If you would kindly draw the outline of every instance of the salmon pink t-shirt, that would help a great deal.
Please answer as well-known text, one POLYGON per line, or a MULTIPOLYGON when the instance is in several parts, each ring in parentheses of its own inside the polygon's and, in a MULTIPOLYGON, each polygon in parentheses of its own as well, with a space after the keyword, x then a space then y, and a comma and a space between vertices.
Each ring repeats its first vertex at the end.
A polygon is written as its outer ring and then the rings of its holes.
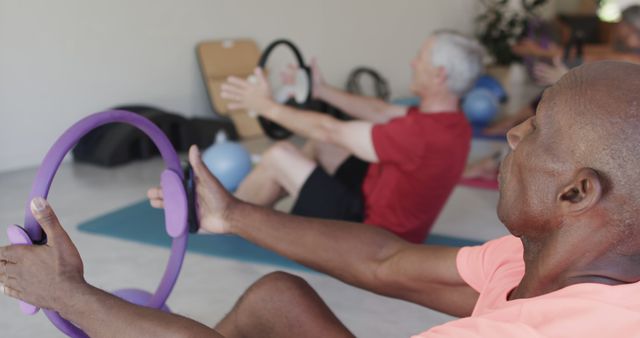
POLYGON ((477 247, 465 247, 460 250, 457 257, 457 268, 462 278, 473 288, 481 294, 471 316, 453 321, 434 327, 414 338, 455 337, 516 337, 521 338, 544 337, 579 337, 583 338, 596 337, 640 337, 640 283, 612 286, 593 283, 575 284, 547 294, 535 297, 508 301, 507 296, 519 283, 524 274, 523 248, 520 240, 512 236, 506 236, 477 247))

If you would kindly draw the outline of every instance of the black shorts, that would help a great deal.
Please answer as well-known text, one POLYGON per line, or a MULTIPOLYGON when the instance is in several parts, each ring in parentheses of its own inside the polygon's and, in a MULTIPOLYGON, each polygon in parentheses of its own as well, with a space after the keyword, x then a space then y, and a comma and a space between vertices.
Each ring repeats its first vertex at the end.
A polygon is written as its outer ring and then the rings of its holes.
POLYGON ((291 213, 297 215, 311 217, 362 222, 364 218, 364 199, 362 193, 362 186, 369 164, 355 157, 351 156, 341 164, 332 177, 319 166, 312 172, 303 185, 297 200, 294 205, 291 213))

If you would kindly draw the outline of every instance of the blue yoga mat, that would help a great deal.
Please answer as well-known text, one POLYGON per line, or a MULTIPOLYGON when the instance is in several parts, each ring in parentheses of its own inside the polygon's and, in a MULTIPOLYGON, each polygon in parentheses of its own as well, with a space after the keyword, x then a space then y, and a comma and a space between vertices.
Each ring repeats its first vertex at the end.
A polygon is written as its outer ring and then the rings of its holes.
MULTIPOLYGON (((79 225, 79 230, 90 233, 112 237, 164 247, 170 247, 171 241, 164 229, 164 216, 162 211, 150 207, 149 203, 145 200, 85 222, 79 225)), ((302 270, 310 270, 305 267, 284 257, 260 247, 237 236, 231 235, 208 235, 194 234, 189 237, 188 251, 209 255, 256 263, 261 263, 302 270)), ((432 234, 427 240, 426 244, 432 244, 462 247, 481 244, 482 242, 432 234)))

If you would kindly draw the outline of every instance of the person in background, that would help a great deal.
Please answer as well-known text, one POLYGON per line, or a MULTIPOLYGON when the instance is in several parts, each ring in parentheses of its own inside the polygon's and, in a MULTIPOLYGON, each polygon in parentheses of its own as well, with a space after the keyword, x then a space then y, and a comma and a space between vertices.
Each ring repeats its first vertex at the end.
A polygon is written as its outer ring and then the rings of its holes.
POLYGON ((313 67, 313 97, 325 101, 355 118, 351 121, 342 121, 322 113, 301 110, 274 102, 271 98, 271 90, 260 69, 255 71, 255 84, 243 79, 232 77, 222 86, 222 96, 231 101, 230 109, 242 108, 252 111, 310 140, 312 145, 306 153, 289 142, 279 142, 266 151, 261 161, 239 186, 236 196, 243 200, 257 205, 271 207, 284 196, 293 196, 295 202, 291 212, 296 215, 361 222, 385 228, 410 241, 417 243, 424 241, 444 204, 462 174, 470 148, 471 128, 460 110, 459 101, 483 70, 482 59, 484 51, 477 41, 451 31, 438 31, 427 38, 411 65, 413 72, 412 91, 422 99, 419 106, 410 108, 390 104, 379 99, 355 95, 334 88, 323 81, 317 67, 313 67))

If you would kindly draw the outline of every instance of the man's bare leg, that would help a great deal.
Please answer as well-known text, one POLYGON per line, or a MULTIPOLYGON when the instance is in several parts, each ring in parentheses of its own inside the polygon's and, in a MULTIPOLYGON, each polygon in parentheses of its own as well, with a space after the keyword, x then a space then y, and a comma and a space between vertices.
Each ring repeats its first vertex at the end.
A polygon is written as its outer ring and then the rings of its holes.
POLYGON ((290 143, 282 141, 275 144, 264 153, 260 162, 245 179, 241 183, 235 194, 241 200, 258 205, 272 207, 278 200, 287 195, 297 196, 303 184, 316 167, 316 163, 307 157, 296 147, 290 143))
POLYGON ((321 166, 329 175, 333 175, 337 169, 351 154, 343 148, 332 144, 315 141, 308 141, 303 148, 303 152, 321 166))
POLYGON ((302 279, 296 276, 282 272, 275 272, 261 278, 245 291, 232 310, 215 327, 216 331, 228 338, 243 337, 354 337, 332 312, 315 291, 302 279))

